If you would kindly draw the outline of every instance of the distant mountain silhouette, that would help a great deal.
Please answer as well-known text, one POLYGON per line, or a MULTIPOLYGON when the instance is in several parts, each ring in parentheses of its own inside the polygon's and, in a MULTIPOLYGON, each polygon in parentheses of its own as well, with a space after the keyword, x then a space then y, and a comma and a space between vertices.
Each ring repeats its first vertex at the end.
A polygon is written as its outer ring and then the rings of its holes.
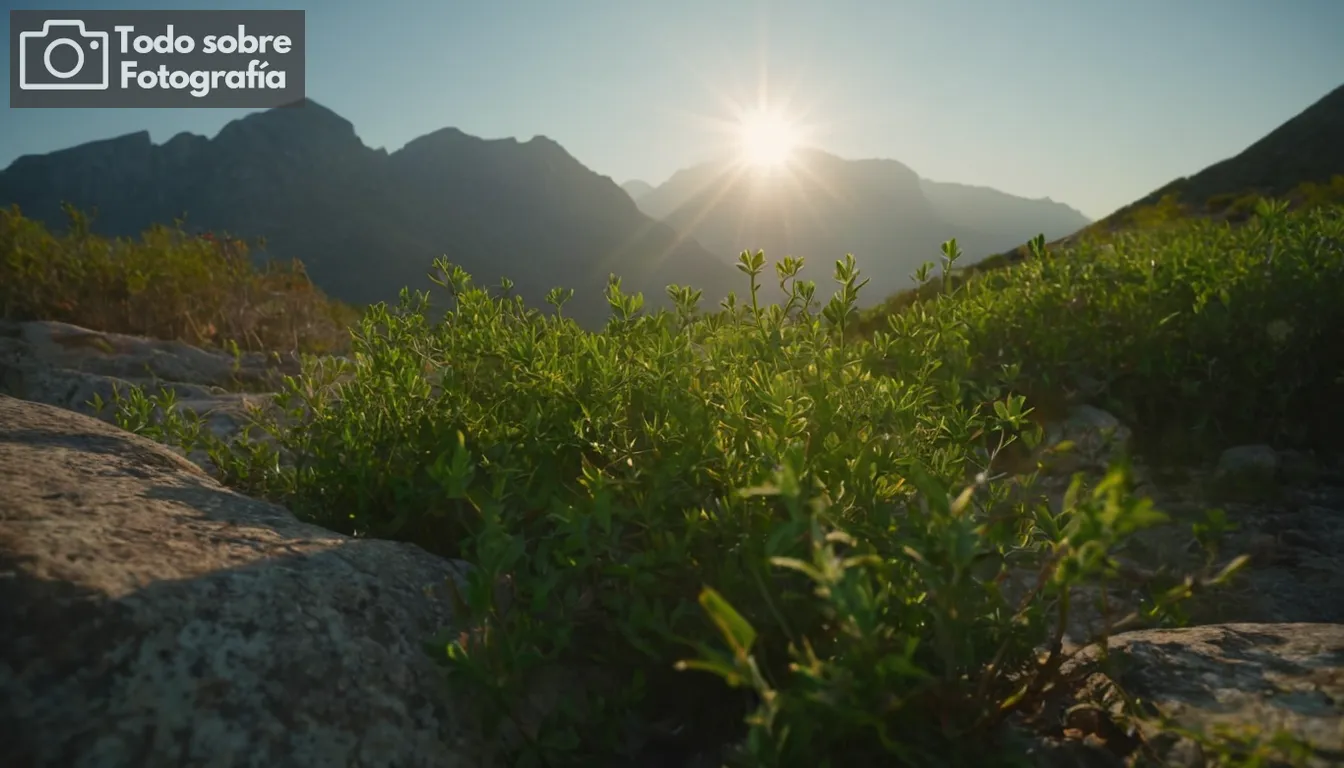
POLYGON ((621 186, 633 200, 637 201, 641 198, 654 190, 654 186, 644 181, 636 179, 632 179, 622 184, 621 186))
POLYGON ((893 160, 846 160, 818 150, 799 151, 788 169, 765 172, 742 168, 728 161, 712 161, 676 173, 664 184, 635 199, 642 212, 665 222, 712 251, 731 257, 743 250, 763 249, 772 260, 791 254, 808 259, 808 278, 818 281, 820 295, 830 295, 834 261, 851 252, 870 283, 861 296, 867 305, 911 284, 910 276, 924 260, 937 261, 943 241, 956 237, 968 263, 1042 232, 1051 238, 1070 233, 1090 223, 1079 211, 1048 200, 1029 200, 986 188, 925 180, 904 164, 893 160))
MULTIPOLYGON (((1072 232, 1089 224, 1091 220, 1078 210, 1049 198, 1032 199, 1011 195, 992 188, 920 179, 921 189, 939 216, 948 221, 983 233, 994 241, 1011 242, 1026 240, 1043 233, 1049 238, 1063 232, 1072 232)), ((991 248, 1001 248, 1000 243, 991 248)))
POLYGON ((541 309, 545 292, 556 285, 576 289, 565 313, 588 325, 600 323, 610 314, 602 295, 608 273, 620 274, 624 291, 644 290, 647 306, 663 304, 667 283, 689 284, 705 290, 706 304, 741 286, 742 277, 721 258, 643 214, 614 182, 589 170, 549 138, 485 140, 448 128, 420 137, 394 153, 364 146, 350 122, 309 99, 298 104, 248 115, 227 125, 212 139, 184 132, 157 146, 144 131, 38 156, 22 156, 0 174, 0 206, 19 205, 24 214, 62 228, 61 202, 97 212, 92 229, 103 234, 130 236, 186 213, 188 228, 267 238, 267 256, 301 259, 316 284, 333 297, 357 303, 394 302, 403 285, 445 294, 426 279, 434 258, 443 255, 472 274, 477 285, 496 286, 502 276, 515 281, 515 293, 541 309))

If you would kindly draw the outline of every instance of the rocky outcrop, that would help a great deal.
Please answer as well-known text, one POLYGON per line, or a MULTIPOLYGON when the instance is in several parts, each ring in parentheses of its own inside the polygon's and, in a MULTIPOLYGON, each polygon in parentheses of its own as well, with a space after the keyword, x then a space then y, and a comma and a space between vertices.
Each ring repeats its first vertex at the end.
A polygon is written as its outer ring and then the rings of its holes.
POLYGON ((1259 444, 1230 448, 1222 452, 1211 480, 1215 494, 1225 499, 1240 499, 1255 500, 1261 498, 1271 498, 1276 494, 1281 462, 1280 454, 1270 446, 1259 444))
POLYGON ((1173 472, 1148 471, 1154 477, 1149 487, 1156 506, 1178 523, 1138 533, 1126 553, 1151 571, 1172 574, 1197 566, 1203 555, 1190 538, 1188 525, 1201 519, 1209 508, 1222 510, 1229 528, 1218 543, 1222 560, 1244 553, 1251 558, 1244 572, 1229 585, 1200 597, 1190 607, 1191 620, 1197 623, 1246 622, 1344 622, 1344 462, 1338 456, 1309 459, 1294 451, 1272 451, 1272 462, 1260 446, 1227 452, 1216 467, 1187 469, 1173 472), (1256 488, 1257 494, 1227 497, 1227 488, 1256 488), (1228 455, 1257 456, 1254 462, 1232 463, 1228 455))
POLYGON ((0 764, 8 766, 444 766, 481 764, 469 754, 470 707, 453 699, 425 641, 454 621, 445 589, 466 568, 406 544, 350 539, 298 521, 281 507, 245 497, 219 486, 199 468, 154 443, 70 411, 0 396, 0 627, 0 733, 0 764))
MULTIPOLYGON (((1141 491, 1153 499, 1155 508, 1169 516, 1171 522, 1136 532, 1117 554, 1121 572, 1107 587, 1107 606, 1118 616, 1138 608, 1147 596, 1178 584, 1183 574, 1199 572, 1209 555, 1192 536, 1191 525, 1203 521, 1209 509, 1222 510, 1228 530, 1218 537, 1215 564, 1218 568, 1243 554, 1250 559, 1229 584, 1200 593, 1182 606, 1194 624, 1331 622, 1344 624, 1344 471, 1325 470, 1311 482, 1274 482, 1270 499, 1227 501, 1217 495, 1227 479, 1214 469, 1184 469, 1178 481, 1141 466, 1136 472, 1141 491)), ((1081 593, 1090 599, 1076 601, 1066 636, 1066 645, 1074 647, 1103 630, 1102 615, 1093 599, 1101 596, 1098 587, 1088 587, 1081 593)), ((1045 477, 1036 487, 1058 508, 1067 486, 1067 477, 1045 477)), ((1011 594, 1018 594, 1035 583, 1036 573, 1024 569, 1009 580, 1011 594)))
POLYGON ((1212 758, 1196 740, 1178 735, 1176 729, 1212 737, 1221 730, 1262 743, 1279 733, 1312 746, 1306 765, 1321 768, 1344 764, 1344 624, 1307 623, 1285 624, 1239 624, 1130 632, 1111 639, 1105 660, 1097 647, 1087 649, 1065 665, 1063 675, 1072 682, 1068 695, 1055 703, 1061 733, 1093 746, 1093 765, 1105 764, 1099 756, 1107 751, 1148 759, 1148 764, 1200 768, 1212 758), (1140 702, 1140 717, 1128 718, 1126 700, 1140 702), (1135 727, 1125 728, 1119 724, 1133 721, 1135 727))
POLYGON ((113 422, 116 410, 113 404, 115 394, 127 395, 134 386, 153 396, 164 389, 173 392, 180 406, 203 416, 209 430, 222 439, 236 434, 249 423, 249 409, 268 404, 282 376, 299 373, 298 360, 248 353, 235 357, 221 351, 204 350, 184 343, 93 331, 53 320, 18 323, 0 321, 0 393, 80 412, 113 422), (105 407, 99 411, 93 404, 99 398, 105 407))
MULTIPOLYGON (((1198 596, 1186 606, 1196 623, 1251 622, 1344 622, 1344 466, 1344 456, 1324 457, 1262 445, 1228 447, 1212 466, 1150 467, 1135 461, 1131 478, 1136 494, 1149 497, 1171 522, 1136 532, 1118 555, 1123 571, 1108 591, 1108 603, 1115 612, 1134 608, 1149 591, 1174 585, 1181 575, 1199 570, 1208 556, 1191 535, 1191 525, 1202 522, 1210 510, 1222 511, 1227 529, 1218 539, 1217 564, 1222 565, 1241 554, 1250 555, 1249 563, 1230 585, 1198 596)), ((1096 480, 1111 461, 1131 450, 1132 431, 1111 414, 1091 405, 1071 406, 1060 420, 1045 425, 1043 439, 1024 466, 1041 467, 1041 474, 1027 492, 1041 495, 1058 511, 1074 472, 1096 480), (1068 443, 1068 450, 1050 449, 1068 443)), ((1087 604, 1075 607, 1067 638, 1079 643, 1101 629, 1100 613, 1087 604)), ((1036 574, 1025 569, 1011 582, 1014 589, 1028 589, 1036 574)))
POLYGON ((1044 467, 1053 475, 1066 476, 1076 472, 1103 472, 1111 461, 1130 450, 1132 431, 1111 414, 1092 405, 1080 404, 1069 408, 1064 418, 1046 425, 1040 449, 1051 449, 1042 456, 1044 467), (1053 448, 1067 444, 1067 449, 1057 451, 1053 448))

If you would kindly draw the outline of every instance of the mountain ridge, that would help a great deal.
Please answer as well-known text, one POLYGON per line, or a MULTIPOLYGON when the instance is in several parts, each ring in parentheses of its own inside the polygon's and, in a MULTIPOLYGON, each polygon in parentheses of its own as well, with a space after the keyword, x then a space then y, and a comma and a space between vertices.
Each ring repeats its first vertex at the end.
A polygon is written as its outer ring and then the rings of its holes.
POLYGON ((1269 196, 1284 196, 1304 182, 1326 183, 1335 175, 1344 174, 1344 83, 1337 87, 1238 153, 1208 166, 1192 175, 1178 179, 1132 204, 1141 205, 1157 202, 1163 189, 1177 191, 1182 202, 1203 203, 1212 195, 1253 193, 1269 196))
MULTIPOLYGON (((624 291, 642 291, 650 308, 667 306, 665 287, 672 282, 704 290, 705 307, 744 287, 732 263, 742 250, 764 250, 771 261, 791 254, 808 260, 802 278, 816 281, 823 297, 831 290, 831 263, 852 252, 870 285, 860 299, 867 304, 912 284, 910 276, 923 261, 937 260, 941 243, 956 237, 969 261, 1044 230, 1049 238, 1075 231, 1089 222, 1081 213, 1059 202, 1025 199, 985 187, 924 179, 906 163, 888 158, 845 159, 815 148, 798 150, 792 167, 777 174, 750 173, 722 158, 681 169, 657 187, 633 180, 622 184, 592 171, 549 136, 481 138, 449 125, 414 138, 394 151, 366 146, 352 122, 311 99, 233 119, 212 137, 182 132, 160 145, 144 130, 43 154, 22 156, 0 173, 0 205, 18 204, 25 214, 57 228, 65 223, 61 202, 96 212, 92 228, 100 234, 133 237, 149 227, 184 217, 191 228, 267 240, 264 256, 303 261, 316 285, 333 297, 356 304, 395 300, 403 285, 441 295, 426 276, 439 255, 467 270, 481 286, 512 280, 517 294, 539 309, 550 287, 575 288, 576 295, 567 312, 587 325, 601 324, 608 312, 603 295, 608 273, 622 276, 624 291)), ((763 298, 777 298, 771 285, 763 298)))
POLYGON ((349 121, 310 99, 296 104, 249 114, 224 126, 213 138, 183 132, 156 146, 146 130, 16 160, 0 174, 0 206, 18 205, 26 215, 57 227, 65 225, 61 202, 97 212, 91 228, 101 234, 133 237, 154 224, 168 224, 185 213, 188 226, 250 238, 266 237, 266 255, 303 261, 316 285, 334 297, 357 304, 396 300, 401 286, 444 293, 427 279, 433 260, 442 254, 471 273, 478 285, 496 285, 502 277, 514 281, 515 293, 540 309, 547 290, 559 286, 576 290, 565 313, 591 326, 602 323, 609 311, 602 296, 610 271, 622 276, 624 291, 643 290, 649 305, 662 305, 667 283, 693 284, 712 302, 738 286, 737 272, 694 242, 644 215, 613 181, 590 170, 551 139, 482 139, 449 127, 418 137, 394 152, 365 146, 349 121))
POLYGON ((871 284, 863 300, 869 303, 912 284, 910 276, 924 260, 937 260, 942 242, 955 237, 969 262, 1044 231, 1049 238, 1071 233, 1091 222, 1084 214, 1060 202, 1025 199, 990 188, 924 179, 909 165, 891 158, 845 159, 817 148, 798 150, 789 166, 766 175, 725 160, 710 160, 678 170, 665 183, 634 199, 640 210, 697 240, 710 251, 730 257, 742 250, 764 249, 767 256, 800 255, 808 259, 807 278, 829 286, 831 262, 851 252, 871 284))

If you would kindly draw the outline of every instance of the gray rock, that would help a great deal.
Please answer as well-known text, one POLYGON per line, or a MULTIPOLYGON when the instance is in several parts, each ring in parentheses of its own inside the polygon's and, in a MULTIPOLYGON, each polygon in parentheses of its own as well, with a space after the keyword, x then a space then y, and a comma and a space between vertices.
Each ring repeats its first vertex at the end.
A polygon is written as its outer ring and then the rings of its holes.
POLYGON ((152 396, 164 389, 172 391, 181 405, 206 417, 210 430, 223 438, 234 434, 248 423, 248 408, 269 404, 273 395, 246 390, 278 388, 280 376, 299 373, 298 361, 269 359, 258 353, 248 353, 236 358, 223 352, 202 350, 180 342, 157 340, 93 331, 49 320, 18 323, 0 322, 0 393, 52 405, 114 421, 114 393, 128 394, 132 387, 139 387, 152 396), (108 405, 100 412, 90 404, 96 396, 108 405))
MULTIPOLYGON (((55 321, 8 322, 0 320, 0 393, 79 412, 116 423, 115 395, 128 396, 133 388, 140 388, 147 396, 158 397, 164 390, 172 393, 180 410, 193 412, 203 418, 209 434, 230 442, 253 421, 252 411, 269 409, 285 423, 286 417, 272 409, 283 376, 301 373, 300 361, 286 357, 270 357, 257 353, 245 353, 237 357, 218 350, 203 350, 183 343, 94 331, 55 321), (95 397, 103 403, 101 411, 93 406, 95 397)), ((315 373, 326 382, 344 378, 349 359, 332 357, 316 361, 315 373)), ((217 476, 205 451, 197 449, 186 457, 217 476)), ((253 429, 252 438, 265 442, 273 442, 267 434, 253 429)), ((163 411, 155 408, 151 418, 160 419, 163 411)))
POLYGON ((1278 477, 1280 466, 1280 455, 1269 445, 1246 445, 1226 449, 1220 456, 1212 480, 1211 493, 1216 498, 1226 500, 1252 501, 1275 498, 1279 489, 1278 477))
POLYGON ((1233 447, 1225 450, 1220 454, 1217 465, 1217 471, 1226 473, 1243 472, 1258 472, 1272 474, 1277 471, 1279 464, 1279 455, 1271 446, 1260 444, 1233 447))
POLYGON ((195 465, 160 446, 85 416, 0 395, 0 627, 0 766, 31 766, 400 766, 481 765, 473 755, 469 706, 450 695, 440 669, 424 645, 435 633, 455 622, 444 587, 467 567, 400 543, 351 539, 298 521, 283 508, 225 490, 195 465))
MULTIPOLYGON (((1117 714, 1121 708, 1115 685, 1119 683, 1127 694, 1191 731, 1212 735, 1219 726, 1257 726, 1267 736, 1280 729, 1311 744, 1317 751, 1309 766, 1338 766, 1344 759, 1344 624, 1225 624, 1176 629, 1127 632, 1109 640, 1109 664, 1102 661, 1098 647, 1090 647, 1065 664, 1061 674, 1077 682, 1072 701, 1096 701, 1117 714)), ((1168 739, 1168 764, 1199 764, 1204 756, 1180 740, 1168 739)), ((1152 745, 1159 732, 1152 721, 1139 724, 1152 745)))
POLYGON ((237 358, 225 352, 202 349, 180 341, 154 339, 91 330, 56 321, 33 321, 9 324, 3 334, 11 347, 23 346, 25 355, 53 367, 80 370, 87 373, 127 380, 154 379, 213 387, 225 386, 263 388, 273 385, 281 373, 293 375, 299 372, 298 360, 285 356, 276 359, 257 352, 243 353, 237 358))
POLYGON ((1063 421, 1047 425, 1040 449, 1048 452, 1044 458, 1044 469, 1051 474, 1062 475, 1081 471, 1105 469, 1117 456, 1128 451, 1133 432, 1110 413, 1090 405, 1077 405, 1069 408, 1067 417, 1063 421), (1051 447, 1059 446, 1062 441, 1073 444, 1068 449, 1050 452, 1051 447))

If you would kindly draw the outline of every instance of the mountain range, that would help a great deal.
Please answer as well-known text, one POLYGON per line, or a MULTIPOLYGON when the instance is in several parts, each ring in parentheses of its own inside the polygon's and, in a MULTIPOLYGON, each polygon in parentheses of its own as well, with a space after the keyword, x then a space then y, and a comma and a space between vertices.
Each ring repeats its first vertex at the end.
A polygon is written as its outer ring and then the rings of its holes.
MULTIPOLYGON (((702 289, 710 307, 731 290, 743 294, 746 282, 733 265, 739 251, 763 249, 772 261, 787 255, 805 256, 821 297, 830 295, 832 262, 852 252, 870 283, 861 298, 867 306, 911 285, 910 274, 925 260, 936 260, 941 242, 956 237, 969 265, 990 254, 1002 255, 985 263, 1011 263, 1015 246, 1039 233, 1058 243, 1091 224, 1079 211, 1049 199, 1030 200, 987 188, 924 179, 902 162, 886 159, 847 160, 815 149, 799 151, 791 164, 769 173, 718 160, 683 169, 657 187, 636 179, 621 185, 592 171, 550 138, 485 140, 448 127, 423 136, 392 153, 364 145, 350 122, 310 99, 229 122, 213 139, 184 132, 157 146, 144 131, 44 154, 20 157, 0 173, 0 206, 18 205, 25 214, 58 230, 65 225, 62 202, 94 213, 93 232, 128 237, 186 215, 187 227, 267 240, 260 258, 300 259, 319 288, 355 305, 395 299, 404 285, 442 295, 426 276, 440 254, 469 271, 480 286, 512 279, 515 292, 535 307, 555 285, 576 289, 566 313, 591 328, 609 316, 602 294, 609 273, 621 275, 623 289, 644 291, 647 307, 667 306, 665 286, 673 282, 702 289)), ((1305 182, 1327 183, 1344 172, 1344 86, 1339 87, 1236 156, 1174 181, 1097 223, 1123 220, 1124 212, 1170 195, 1194 209, 1212 199, 1249 193, 1283 195, 1305 182)))
POLYGON ((937 261, 942 242, 955 237, 968 263, 1043 232, 1049 238, 1070 234, 1091 223, 1081 212, 1061 203, 1017 197, 993 189, 924 179, 903 163, 887 159, 847 160, 819 150, 799 150, 785 168, 763 171, 728 161, 706 163, 678 172, 656 189, 638 180, 623 185, 644 213, 668 224, 717 254, 734 255, 744 250, 764 249, 768 257, 805 256, 810 267, 804 274, 826 288, 832 285, 832 263, 850 252, 871 282, 866 297, 870 303, 911 284, 909 275, 925 260, 937 261))
POLYGON ((0 174, 0 206, 18 205, 24 214, 60 229, 65 223, 61 202, 95 213, 91 230, 111 236, 136 236, 154 223, 168 224, 185 214, 190 231, 210 230, 247 238, 266 237, 265 257, 302 260, 315 284, 331 296, 357 304, 396 300, 403 285, 443 293, 427 279, 433 260, 442 254, 471 273, 477 285, 491 286, 505 276, 515 282, 514 293, 540 308, 547 290, 558 285, 576 290, 565 312, 586 325, 598 324, 610 314, 601 295, 610 272, 622 276, 625 291, 643 290, 650 305, 659 305, 669 282, 705 287, 706 299, 737 285, 739 274, 725 260, 641 213, 615 182, 590 171, 549 138, 483 140, 449 127, 421 137, 392 153, 364 146, 350 122, 309 99, 297 104, 248 115, 223 127, 213 139, 184 132, 157 146, 144 131, 41 155, 20 157, 0 174))
MULTIPOLYGON (((791 164, 774 172, 753 171, 726 161, 687 167, 656 187, 636 180, 620 185, 590 170, 549 137, 485 140, 448 127, 423 136, 392 153, 364 145, 349 121, 311 100, 230 121, 213 139, 184 132, 157 146, 145 131, 18 159, 0 173, 0 202, 58 229, 64 225, 61 202, 95 212, 94 232, 133 237, 151 225, 186 216, 188 228, 267 238, 263 257, 300 259, 320 289, 355 304, 394 300, 403 285, 441 293, 426 276, 440 254, 465 268, 483 286, 511 278, 515 292, 536 307, 557 284, 577 291, 565 312, 588 326, 600 324, 609 313, 601 294, 609 273, 621 275, 626 291, 642 290, 650 307, 666 306, 664 287, 671 282, 702 288, 707 306, 746 284, 733 264, 739 251, 763 249, 771 260, 790 255, 806 256, 822 297, 830 294, 832 262, 852 252, 870 283, 861 297, 869 305, 911 284, 909 275, 925 260, 937 260, 941 242, 956 237, 969 264, 1042 233, 1054 241, 1090 224, 1080 212, 1050 199, 1026 199, 983 187, 929 180, 895 159, 848 160, 817 150, 800 150, 791 164)), ((1344 86, 1236 157, 1167 187, 1205 196, 1242 187, 1269 188, 1344 172, 1344 86)))

